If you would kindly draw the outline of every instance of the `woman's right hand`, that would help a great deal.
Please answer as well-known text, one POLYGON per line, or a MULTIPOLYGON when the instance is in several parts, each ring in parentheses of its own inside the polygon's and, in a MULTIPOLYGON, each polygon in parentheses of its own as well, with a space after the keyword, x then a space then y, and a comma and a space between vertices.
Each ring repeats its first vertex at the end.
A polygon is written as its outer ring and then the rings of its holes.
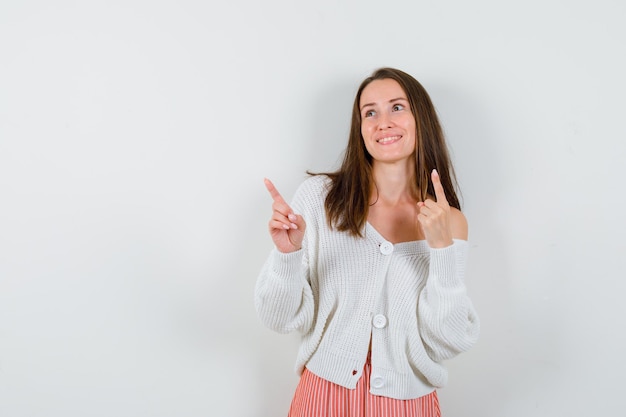
POLYGON ((269 225, 269 232, 276 247, 280 252, 287 253, 293 252, 301 249, 304 234, 306 227, 306 223, 301 215, 296 215, 277 190, 273 184, 269 179, 264 179, 265 185, 273 200, 272 208, 273 212, 269 225))

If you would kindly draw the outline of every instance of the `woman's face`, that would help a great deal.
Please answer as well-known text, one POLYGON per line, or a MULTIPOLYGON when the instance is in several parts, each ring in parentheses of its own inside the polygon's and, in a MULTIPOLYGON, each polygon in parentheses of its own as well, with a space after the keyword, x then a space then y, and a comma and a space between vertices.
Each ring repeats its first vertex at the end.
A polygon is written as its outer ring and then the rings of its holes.
POLYGON ((416 123, 409 104, 406 94, 398 82, 392 79, 373 80, 363 89, 360 99, 361 125, 361 132, 366 149, 375 161, 388 163, 412 160, 416 145, 416 123))

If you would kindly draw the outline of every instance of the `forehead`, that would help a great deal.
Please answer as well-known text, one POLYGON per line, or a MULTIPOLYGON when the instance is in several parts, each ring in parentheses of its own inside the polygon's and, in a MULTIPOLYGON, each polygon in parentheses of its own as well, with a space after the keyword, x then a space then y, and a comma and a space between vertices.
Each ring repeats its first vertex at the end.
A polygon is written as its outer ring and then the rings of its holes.
POLYGON ((407 99, 406 94, 398 82, 392 79, 382 79, 380 80, 375 80, 368 84, 362 91, 360 99, 360 107, 365 104, 385 102, 399 98, 407 99))

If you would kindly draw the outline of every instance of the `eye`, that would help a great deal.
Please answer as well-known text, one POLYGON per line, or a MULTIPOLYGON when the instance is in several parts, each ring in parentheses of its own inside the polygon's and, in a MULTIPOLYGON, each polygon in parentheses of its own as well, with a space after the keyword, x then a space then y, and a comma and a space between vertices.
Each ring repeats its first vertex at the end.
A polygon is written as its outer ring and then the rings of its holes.
POLYGON ((369 110, 364 113, 364 117, 367 118, 374 116, 376 114, 374 110, 369 110))
POLYGON ((400 111, 405 109, 405 106, 401 104, 396 104, 392 107, 392 111, 400 111))

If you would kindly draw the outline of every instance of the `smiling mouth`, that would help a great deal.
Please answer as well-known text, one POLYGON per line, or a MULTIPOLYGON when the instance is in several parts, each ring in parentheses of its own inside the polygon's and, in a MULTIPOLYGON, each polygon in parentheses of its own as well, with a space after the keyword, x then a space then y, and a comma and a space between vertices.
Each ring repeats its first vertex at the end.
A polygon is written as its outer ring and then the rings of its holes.
POLYGON ((381 138, 376 140, 377 143, 384 144, 388 143, 393 142, 400 139, 402 137, 400 136, 389 136, 391 137, 387 137, 381 138))

